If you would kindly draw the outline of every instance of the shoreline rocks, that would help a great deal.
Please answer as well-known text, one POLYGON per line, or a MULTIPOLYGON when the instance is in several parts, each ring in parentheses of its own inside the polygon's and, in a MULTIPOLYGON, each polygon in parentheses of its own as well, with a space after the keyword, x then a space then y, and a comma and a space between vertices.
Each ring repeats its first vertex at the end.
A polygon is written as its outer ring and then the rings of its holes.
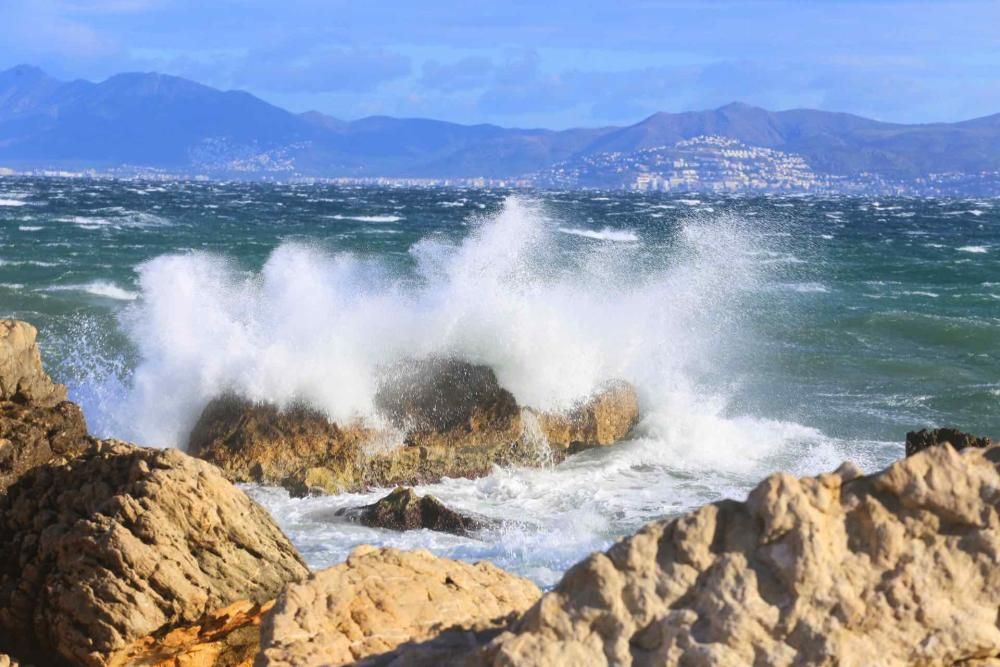
POLYGON ((360 491, 372 487, 409 486, 436 482, 446 477, 476 478, 489 474, 495 466, 516 465, 537 466, 562 460, 567 456, 587 448, 610 445, 626 437, 640 417, 636 390, 625 382, 610 383, 590 399, 563 414, 545 413, 518 406, 512 394, 500 387, 491 369, 454 360, 433 360, 405 365, 390 373, 375 402, 395 431, 355 424, 337 425, 317 411, 299 405, 283 411, 271 404, 255 404, 232 395, 210 401, 192 431, 187 452, 221 467, 233 481, 286 486, 293 495, 360 491))
POLYGON ((906 433, 905 455, 909 457, 930 447, 948 444, 960 451, 968 447, 976 447, 983 448, 988 447, 993 443, 989 437, 979 437, 951 428, 941 428, 929 430, 925 429, 906 433))
POLYGON ((412 488, 400 487, 372 504, 350 509, 340 510, 336 513, 366 526, 401 531, 425 529, 465 536, 487 527, 491 523, 484 518, 461 513, 446 506, 433 495, 419 496, 412 488))
POLYGON ((101 665, 134 640, 170 625, 195 622, 206 612, 244 598, 262 602, 274 597, 287 582, 303 578, 309 572, 300 556, 264 510, 222 477, 214 467, 175 450, 154 450, 106 440, 64 464, 39 466, 22 475, 0 499, 0 632, 19 654, 83 665, 101 665))
POLYGON ((487 561, 473 564, 432 556, 428 551, 402 551, 362 546, 352 552, 345 563, 320 571, 302 583, 289 585, 279 597, 272 612, 265 618, 261 633, 261 651, 255 663, 256 667, 299 667, 389 663, 399 645, 427 640, 455 627, 471 634, 504 627, 514 615, 525 610, 538 599, 539 589, 530 581, 505 572, 487 561))
POLYGON ((53 382, 44 370, 39 349, 36 342, 37 330, 31 325, 22 321, 7 319, 0 319, 0 401, 8 401, 45 407, 50 407, 67 400, 67 390, 64 385, 53 382))

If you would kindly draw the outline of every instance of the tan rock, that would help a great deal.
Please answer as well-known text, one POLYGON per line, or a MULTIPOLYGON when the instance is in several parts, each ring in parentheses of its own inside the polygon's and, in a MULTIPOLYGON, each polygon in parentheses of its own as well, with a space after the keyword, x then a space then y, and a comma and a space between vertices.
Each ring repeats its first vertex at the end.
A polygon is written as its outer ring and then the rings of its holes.
POLYGON ((207 613, 197 623, 174 627, 140 639, 113 657, 107 667, 251 667, 259 648, 261 622, 264 616, 273 606, 273 600, 262 605, 246 600, 241 600, 222 609, 207 613))
POLYGON ((64 385, 54 383, 45 372, 42 365, 40 352, 36 344, 37 330, 29 324, 21 321, 5 319, 0 321, 0 401, 13 401, 21 403, 31 403, 38 406, 53 406, 67 399, 67 393, 64 385))
POLYGON ((561 582, 512 627, 477 654, 455 655, 450 660, 493 665, 840 665, 845 666, 950 665, 1000 657, 1000 448, 956 450, 950 447, 933 447, 866 478, 847 463, 835 473, 800 479, 784 474, 772 475, 752 491, 746 502, 725 501, 708 505, 679 518, 652 523, 604 553, 594 554, 569 570, 561 582))
POLYGON ((137 639, 167 626, 197 621, 205 613, 243 598, 261 603, 274 597, 286 582, 303 578, 308 569, 266 512, 223 478, 214 467, 175 450, 152 450, 106 440, 65 464, 35 467, 11 485, 0 499, 0 636, 20 654, 39 656, 46 665, 58 659, 81 665, 100 665, 137 639))
POLYGON ((188 452, 220 466, 233 481, 285 485, 294 495, 356 491, 375 486, 408 486, 435 482, 445 477, 475 478, 489 474, 498 465, 539 465, 559 461, 578 449, 613 443, 625 437, 638 420, 638 403, 632 386, 617 382, 566 414, 544 414, 519 407, 510 392, 500 387, 491 369, 453 360, 434 360, 403 365, 390 370, 375 400, 379 410, 400 434, 353 424, 344 427, 329 421, 322 413, 301 406, 282 411, 272 405, 251 403, 232 396, 216 399, 206 407, 191 434, 188 452))
POLYGON ((43 407, 6 401, 0 403, 0 493, 27 471, 42 464, 75 456, 84 451, 91 443, 83 413, 77 405, 66 401, 51 407, 43 407))
POLYGON ((484 562, 471 564, 435 557, 424 550, 408 552, 364 546, 356 548, 345 563, 317 573, 304 582, 288 586, 278 599, 272 613, 264 621, 257 667, 290 667, 329 666, 390 661, 390 653, 406 642, 418 642, 441 635, 452 627, 451 636, 480 632, 505 625, 513 614, 528 608, 538 597, 539 591, 532 583, 484 562))

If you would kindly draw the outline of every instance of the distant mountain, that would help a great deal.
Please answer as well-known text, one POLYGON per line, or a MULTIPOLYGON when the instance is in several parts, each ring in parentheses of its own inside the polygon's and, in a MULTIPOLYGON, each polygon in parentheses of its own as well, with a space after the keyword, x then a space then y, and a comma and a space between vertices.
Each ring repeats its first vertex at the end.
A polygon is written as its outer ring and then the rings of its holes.
POLYGON ((889 179, 906 180, 944 172, 976 173, 1000 171, 1000 114, 962 122, 913 125, 885 123, 852 115, 811 110, 771 111, 738 103, 707 111, 655 114, 631 126, 565 130, 513 129, 486 124, 472 126, 432 120, 372 117, 346 122, 315 112, 296 115, 242 91, 222 91, 181 78, 153 73, 123 73, 99 83, 56 80, 37 68, 21 65, 0 73, 0 166, 19 168, 156 168, 174 172, 257 176, 266 174, 320 176, 445 178, 468 177, 509 178, 545 171, 556 165, 602 155, 637 152, 671 146, 694 137, 717 136, 803 158, 816 174, 856 177, 867 172, 889 179))

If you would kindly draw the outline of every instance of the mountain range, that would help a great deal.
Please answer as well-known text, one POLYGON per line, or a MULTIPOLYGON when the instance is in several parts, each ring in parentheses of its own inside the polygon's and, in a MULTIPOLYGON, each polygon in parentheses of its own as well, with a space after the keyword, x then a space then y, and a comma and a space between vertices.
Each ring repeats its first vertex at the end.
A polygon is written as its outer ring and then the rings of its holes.
POLYGON ((849 114, 803 109, 773 112, 737 102, 709 111, 655 114, 633 125, 561 130, 506 128, 490 124, 466 125, 434 120, 375 116, 345 122, 317 112, 292 113, 243 91, 223 91, 178 77, 152 73, 124 73, 100 82, 57 80, 38 68, 22 64, 0 73, 0 167, 79 169, 151 168, 190 174, 442 178, 510 178, 538 172, 563 162, 609 153, 632 153, 704 135, 727 137, 751 146, 769 148, 801 156, 816 173, 856 177, 868 173, 902 181, 940 172, 978 173, 1000 171, 1000 114, 961 122, 912 125, 882 122, 849 114))

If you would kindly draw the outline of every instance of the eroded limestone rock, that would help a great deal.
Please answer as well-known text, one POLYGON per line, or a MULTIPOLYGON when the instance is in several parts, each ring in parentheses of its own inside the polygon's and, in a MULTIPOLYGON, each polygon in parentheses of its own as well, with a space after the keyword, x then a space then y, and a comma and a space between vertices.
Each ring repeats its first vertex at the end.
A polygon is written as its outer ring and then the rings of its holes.
POLYGON ((453 510, 431 495, 420 496, 413 489, 400 487, 372 504, 340 511, 337 513, 367 526, 401 531, 426 529, 461 535, 466 535, 486 527, 489 522, 485 519, 453 510))
POLYGON ((43 369, 40 352, 36 343, 37 331, 32 325, 22 321, 3 319, 0 323, 0 401, 11 401, 45 407, 51 407, 67 399, 66 386, 53 382, 43 369))
POLYGON ((0 636, 19 655, 40 656, 45 665, 61 659, 71 664, 100 665, 135 640, 170 625, 195 622, 206 612, 245 598, 259 603, 275 597, 285 583, 303 578, 308 572, 300 557, 266 512, 221 476, 215 467, 174 450, 152 450, 107 440, 62 465, 41 465, 22 475, 0 499, 0 636))
POLYGON ((910 456, 930 447, 941 445, 947 443, 959 450, 969 447, 988 447, 993 443, 989 437, 979 437, 951 428, 940 428, 929 430, 925 429, 907 433, 906 438, 905 450, 906 456, 910 456))

